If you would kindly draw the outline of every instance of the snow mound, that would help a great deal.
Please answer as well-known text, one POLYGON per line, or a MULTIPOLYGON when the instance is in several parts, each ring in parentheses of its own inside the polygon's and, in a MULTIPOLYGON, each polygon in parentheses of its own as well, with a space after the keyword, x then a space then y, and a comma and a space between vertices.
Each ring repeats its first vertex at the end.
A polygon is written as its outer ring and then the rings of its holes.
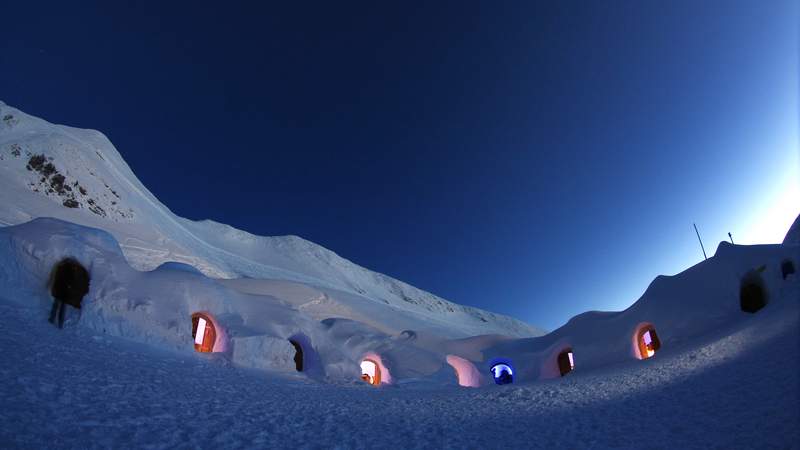
POLYGON ((653 281, 643 296, 624 312, 585 312, 547 335, 526 339, 491 334, 458 339, 443 337, 448 324, 435 324, 398 309, 388 318, 376 320, 388 307, 350 293, 279 280, 212 279, 183 264, 167 263, 155 271, 139 272, 128 264, 119 245, 110 232, 43 217, 21 225, 0 228, 0 291, 14 294, 8 299, 44 319, 52 301, 47 285, 54 267, 67 257, 76 260, 90 272, 90 286, 80 310, 70 310, 66 327, 120 337, 171 351, 193 352, 193 318, 199 314, 213 325, 215 340, 209 348, 222 359, 238 366, 272 371, 293 372, 298 345, 307 363, 306 376, 335 383, 346 383, 359 379, 360 363, 367 358, 380 366, 383 384, 425 383, 476 386, 491 384, 490 369, 499 361, 513 368, 515 383, 561 377, 558 355, 567 350, 573 353, 575 370, 587 371, 646 357, 640 341, 645 330, 658 336, 659 345, 652 349, 680 347, 720 329, 748 320, 753 315, 744 308, 745 296, 757 292, 754 313, 797 306, 799 278, 782 270, 785 263, 800 261, 800 247, 781 245, 738 246, 722 242, 713 257, 672 277, 660 276, 653 281), (325 317, 332 310, 340 313, 325 317))
MULTIPOLYGON (((796 448, 800 439, 797 370, 800 358, 800 291, 797 283, 786 283, 779 288, 761 313, 732 317, 729 323, 683 343, 666 343, 656 356, 643 362, 633 359, 590 372, 583 367, 580 353, 576 355, 576 371, 558 380, 469 389, 448 385, 397 382, 394 389, 374 389, 362 383, 329 385, 306 380, 291 373, 233 370, 217 358, 204 358, 199 354, 169 352, 77 326, 58 330, 27 308, 19 307, 19 292, 0 288, 0 346, 8 363, 0 365, 0 399, 0 442, 11 448, 47 448, 57 445, 70 448, 181 447, 270 448, 367 448, 496 448, 499 441, 505 448, 642 448, 644 442, 667 448, 796 448)), ((456 369, 466 384, 475 375, 468 360, 452 357, 451 364, 428 378, 455 380, 456 369)), ((341 330, 354 324, 332 319, 330 326, 341 330)), ((460 343, 505 340, 472 338, 460 343)), ((397 366, 388 367, 394 378, 397 366)), ((658 284, 674 282, 669 277, 658 284)))

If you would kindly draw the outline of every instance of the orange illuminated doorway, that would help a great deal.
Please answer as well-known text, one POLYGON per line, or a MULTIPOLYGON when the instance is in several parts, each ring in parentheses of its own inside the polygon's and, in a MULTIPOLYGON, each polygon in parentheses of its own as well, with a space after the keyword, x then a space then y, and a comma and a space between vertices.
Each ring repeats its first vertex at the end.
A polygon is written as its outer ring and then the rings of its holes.
POLYGON ((216 339, 216 330, 209 316, 202 313, 195 313, 192 317, 192 336, 194 340, 194 347, 197 352, 212 352, 213 350, 216 339))
POLYGON ((637 341, 640 357, 642 359, 646 359, 652 357, 660 348, 661 344, 654 328, 652 325, 648 325, 641 328, 637 334, 637 341))
POLYGON ((381 383, 381 375, 380 366, 374 361, 370 359, 364 359, 360 365, 362 374, 361 377, 364 381, 372 385, 377 386, 381 383))
POLYGON ((558 355, 557 360, 559 371, 562 377, 574 370, 574 358, 573 353, 571 348, 567 348, 558 355))

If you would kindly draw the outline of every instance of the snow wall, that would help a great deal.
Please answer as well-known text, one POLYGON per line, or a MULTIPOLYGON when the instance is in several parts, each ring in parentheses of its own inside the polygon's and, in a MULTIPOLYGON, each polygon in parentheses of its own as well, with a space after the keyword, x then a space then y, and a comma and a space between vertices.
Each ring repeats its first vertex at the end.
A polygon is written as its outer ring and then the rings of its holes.
POLYGON ((742 283, 755 280, 766 296, 766 309, 778 301, 787 301, 782 291, 798 281, 797 273, 784 277, 780 266, 790 260, 795 268, 800 260, 800 244, 741 246, 721 242, 714 256, 676 275, 657 277, 638 301, 622 312, 589 312, 578 315, 558 329, 542 337, 515 339, 493 334, 449 341, 409 329, 393 337, 361 322, 342 317, 317 320, 273 296, 242 293, 183 264, 166 264, 146 273, 131 268, 114 238, 108 232, 49 218, 42 218, 0 230, 0 301, 14 303, 45 319, 52 303, 47 284, 52 268, 67 256, 75 259, 91 273, 90 291, 83 300, 81 310, 69 309, 66 326, 80 332, 108 334, 175 351, 193 352, 191 315, 200 312, 210 316, 218 333, 211 358, 223 358, 238 366, 274 371, 295 372, 294 351, 290 339, 303 346, 304 374, 311 378, 334 383, 350 383, 360 378, 360 362, 366 357, 380 363, 383 384, 426 382, 474 387, 493 384, 489 371, 493 361, 506 361, 514 367, 514 383, 559 377, 557 355, 567 347, 573 350, 576 372, 640 358, 635 336, 645 324, 655 328, 663 348, 676 347, 719 327, 751 317, 739 307, 742 283))

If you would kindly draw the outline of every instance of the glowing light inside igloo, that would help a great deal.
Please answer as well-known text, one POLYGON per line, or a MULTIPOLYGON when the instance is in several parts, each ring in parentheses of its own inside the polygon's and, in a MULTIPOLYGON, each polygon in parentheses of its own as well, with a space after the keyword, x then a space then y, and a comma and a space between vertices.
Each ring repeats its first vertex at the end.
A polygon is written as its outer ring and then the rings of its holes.
POLYGON ((364 359, 360 365, 362 374, 361 378, 368 383, 376 386, 380 384, 381 380, 381 373, 380 368, 377 363, 369 359, 364 359))

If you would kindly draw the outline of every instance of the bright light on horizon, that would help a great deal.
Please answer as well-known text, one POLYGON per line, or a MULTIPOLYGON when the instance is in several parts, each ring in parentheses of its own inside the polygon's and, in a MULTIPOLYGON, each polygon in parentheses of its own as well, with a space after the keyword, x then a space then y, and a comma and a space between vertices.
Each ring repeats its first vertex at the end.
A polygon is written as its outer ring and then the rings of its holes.
POLYGON ((783 175, 787 178, 776 184, 775 188, 757 204, 747 205, 752 210, 747 218, 748 222, 743 224, 740 236, 734 236, 734 243, 739 244, 772 244, 781 243, 786 233, 800 212, 800 171, 796 168, 783 175))

